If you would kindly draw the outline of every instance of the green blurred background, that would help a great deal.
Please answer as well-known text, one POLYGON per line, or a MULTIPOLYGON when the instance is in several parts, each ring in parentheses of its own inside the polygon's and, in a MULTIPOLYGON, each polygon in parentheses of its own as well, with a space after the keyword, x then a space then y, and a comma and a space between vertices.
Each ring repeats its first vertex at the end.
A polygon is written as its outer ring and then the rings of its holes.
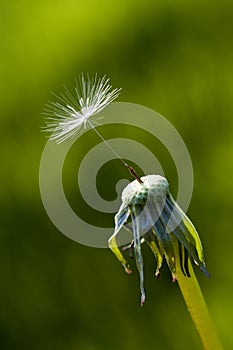
MULTIPOLYGON (((233 1, 137 0, 116 0, 19 1, 11 0, 0 2, 1 49, 0 62, 1 163, 0 278, 0 346, 2 350, 14 349, 47 350, 158 349, 201 349, 201 344, 184 304, 177 285, 172 284, 169 272, 164 265, 161 279, 157 281, 153 276, 155 267, 152 255, 145 251, 145 267, 147 298, 145 306, 140 309, 137 271, 131 276, 127 276, 111 252, 106 249, 96 249, 80 245, 61 234, 50 221, 41 202, 38 181, 40 158, 47 139, 39 130, 43 123, 41 112, 52 91, 59 93, 63 83, 72 88, 75 76, 83 72, 108 74, 114 87, 123 87, 119 101, 138 103, 156 110, 173 123, 183 138, 190 152, 194 167, 195 185, 192 201, 188 212, 198 228, 205 250, 207 266, 212 275, 211 280, 196 271, 216 326, 222 338, 225 349, 233 349, 232 325, 233 321, 232 297, 233 293, 232 254, 232 187, 233 69, 233 1)), ((158 158, 175 192, 177 184, 175 167, 165 149, 146 135, 129 129, 126 136, 146 143, 158 158)), ((101 191, 114 194, 114 178, 127 176, 126 172, 118 162, 114 162, 104 170, 98 182, 101 191)), ((76 163, 68 162, 65 181, 70 202, 79 210, 80 206, 74 188, 76 184, 76 163)), ((92 134, 80 140, 71 159, 78 160, 98 139, 92 134)), ((103 129, 103 135, 121 137, 126 132, 122 129, 103 129)), ((112 222, 113 216, 107 215, 105 226, 112 222)), ((90 214, 88 219, 95 221, 95 214, 90 214)))

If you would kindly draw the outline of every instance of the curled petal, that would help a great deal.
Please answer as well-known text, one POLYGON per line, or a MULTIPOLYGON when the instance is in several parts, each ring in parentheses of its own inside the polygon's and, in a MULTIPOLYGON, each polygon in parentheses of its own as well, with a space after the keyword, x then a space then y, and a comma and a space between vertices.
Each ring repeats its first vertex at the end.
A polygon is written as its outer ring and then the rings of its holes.
POLYGON ((158 240, 159 244, 163 251, 167 262, 173 277, 173 279, 175 278, 175 274, 176 270, 175 265, 175 254, 172 242, 170 235, 166 232, 166 224, 162 221, 161 216, 162 218, 161 214, 164 210, 166 203, 165 205, 165 201, 163 198, 155 199, 152 206, 148 206, 148 216, 151 216, 152 218, 156 218, 156 222, 154 224, 154 228, 153 226, 152 231, 156 236, 158 240))
POLYGON ((189 261, 190 257, 188 252, 186 248, 178 241, 179 254, 180 262, 180 266, 182 273, 183 271, 184 276, 190 277, 189 266, 189 261))
POLYGON ((157 262, 157 266, 155 275, 158 277, 160 276, 160 269, 162 265, 163 261, 164 254, 163 250, 160 246, 156 236, 152 230, 146 234, 144 238, 147 244, 148 244, 152 251, 154 255, 157 262))
POLYGON ((134 239, 134 248, 136 263, 139 273, 140 280, 141 300, 141 306, 144 304, 145 300, 144 280, 143 265, 143 259, 141 251, 141 244, 140 229, 139 218, 138 213, 139 215, 139 209, 138 211, 136 206, 132 208, 131 216, 132 220, 133 233, 134 239))
MULTIPOLYGON (((165 208, 162 214, 163 220, 168 224, 168 220, 172 226, 174 234, 180 243, 186 248, 188 252, 195 262, 204 273, 208 276, 210 276, 208 272, 205 267, 205 264, 203 256, 203 251, 201 243, 197 232, 190 220, 187 217, 175 202, 170 200, 172 198, 171 195, 167 199, 165 208)), ((168 226, 169 229, 169 223, 168 226)))
MULTIPOLYGON (((160 216, 165 205, 165 202, 164 198, 160 197, 161 198, 156 198, 156 203, 153 199, 149 199, 142 205, 136 204, 132 207, 135 207, 137 211, 138 221, 139 222, 140 234, 141 237, 151 230, 160 216)), ((133 232, 132 223, 127 223, 123 226, 131 232, 133 232)))
POLYGON ((165 231, 165 227, 161 219, 158 219, 156 223, 154 229, 154 231, 157 237, 160 244, 163 248, 166 260, 173 277, 173 279, 175 278, 176 268, 175 254, 171 238, 169 234, 165 231))
POLYGON ((195 246, 197 250, 200 259, 204 264, 204 257, 202 244, 198 234, 194 226, 190 220, 185 214, 175 201, 171 195, 170 193, 167 197, 166 202, 172 212, 172 214, 171 218, 176 221, 175 225, 179 225, 179 222, 182 229, 186 233, 188 237, 187 237, 195 246))
POLYGON ((130 214, 128 207, 122 206, 121 206, 119 211, 118 212, 115 217, 115 229, 113 234, 109 239, 108 243, 109 247, 123 266, 126 272, 129 274, 132 272, 127 262, 121 252, 118 246, 117 241, 117 236, 120 230, 124 224, 127 220, 130 214))

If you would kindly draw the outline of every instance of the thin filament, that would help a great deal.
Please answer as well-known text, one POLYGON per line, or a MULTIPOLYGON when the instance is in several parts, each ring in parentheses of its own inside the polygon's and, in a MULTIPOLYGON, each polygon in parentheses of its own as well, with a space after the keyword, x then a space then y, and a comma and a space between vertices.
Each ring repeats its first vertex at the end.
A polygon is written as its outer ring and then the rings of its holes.
POLYGON ((96 133, 99 137, 105 144, 115 155, 124 165, 125 166, 126 166, 130 173, 139 183, 143 183, 143 182, 137 174, 133 167, 129 166, 125 161, 118 153, 110 144, 110 143, 106 141, 102 135, 88 119, 87 122, 96 133))

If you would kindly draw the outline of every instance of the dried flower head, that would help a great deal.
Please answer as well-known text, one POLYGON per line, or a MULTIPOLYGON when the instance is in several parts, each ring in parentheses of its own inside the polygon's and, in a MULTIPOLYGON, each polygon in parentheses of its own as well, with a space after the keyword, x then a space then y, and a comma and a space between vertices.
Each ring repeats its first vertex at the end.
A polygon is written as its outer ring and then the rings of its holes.
POLYGON ((121 89, 112 89, 112 87, 109 83, 109 79, 104 76, 101 79, 96 76, 90 79, 87 75, 87 79, 83 74, 76 80, 75 96, 65 87, 64 92, 59 95, 55 95, 58 101, 50 101, 46 106, 44 113, 47 116, 46 121, 46 126, 45 131, 52 132, 50 139, 55 140, 59 143, 74 135, 83 128, 93 128, 99 118, 95 116, 115 99, 116 99, 119 94, 121 89))
POLYGON ((156 276, 160 276, 160 270, 164 258, 165 258, 171 272, 173 281, 176 281, 176 261, 179 260, 182 272, 188 277, 190 276, 188 265, 189 258, 208 276, 210 276, 205 267, 202 245, 195 227, 177 204, 169 192, 169 186, 168 182, 164 177, 157 175, 149 175, 141 178, 142 184, 135 180, 127 185, 122 194, 122 204, 118 212, 115 217, 115 229, 114 233, 109 240, 109 246, 124 267, 127 274, 132 272, 123 254, 126 249, 134 253, 137 267, 139 272, 140 279, 141 301, 142 306, 145 300, 143 261, 141 250, 141 244, 145 242, 149 245, 157 260, 156 276), (128 246, 120 249, 117 242, 117 236, 122 226, 133 234, 133 242, 128 246), (179 247, 179 255, 175 254, 174 245, 174 239, 178 241, 179 247))

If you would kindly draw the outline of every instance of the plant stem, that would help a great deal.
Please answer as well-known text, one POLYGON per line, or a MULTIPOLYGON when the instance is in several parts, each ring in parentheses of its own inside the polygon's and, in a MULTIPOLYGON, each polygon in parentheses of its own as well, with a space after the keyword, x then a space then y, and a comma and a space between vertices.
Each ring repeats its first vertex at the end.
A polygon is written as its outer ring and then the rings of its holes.
MULTIPOLYGON (((198 282, 191 264, 189 260, 189 269, 191 277, 184 276, 183 272, 181 270, 179 259, 176 259, 176 278, 178 283, 189 312, 203 344, 203 349, 208 350, 223 350, 223 348, 214 326, 206 304, 203 296, 198 282)), ((179 257, 178 247, 178 243, 176 239, 172 237, 173 244, 175 251, 175 255, 179 257)))

